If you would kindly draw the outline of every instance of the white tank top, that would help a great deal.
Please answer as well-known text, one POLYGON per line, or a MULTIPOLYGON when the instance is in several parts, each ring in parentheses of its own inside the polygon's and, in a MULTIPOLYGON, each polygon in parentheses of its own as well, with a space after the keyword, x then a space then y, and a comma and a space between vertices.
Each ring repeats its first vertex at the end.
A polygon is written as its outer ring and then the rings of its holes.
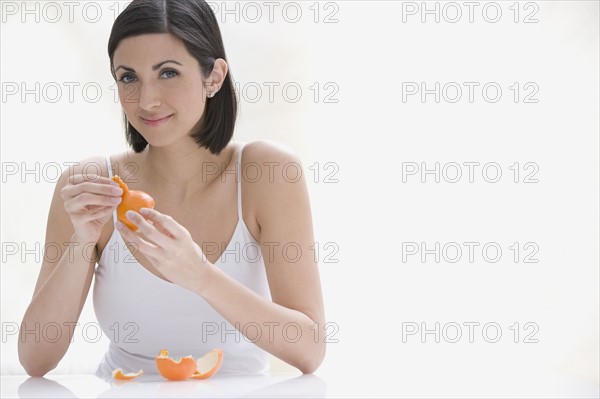
MULTIPOLYGON (((223 362, 219 373, 266 374, 269 368, 268 353, 257 346, 236 329, 199 295, 156 276, 141 265, 132 255, 121 236, 115 228, 97 264, 93 292, 93 303, 97 319, 101 328, 110 341, 108 349, 95 374, 101 378, 111 378, 112 369, 121 368, 126 372, 134 372, 143 369, 145 374, 156 374, 155 358, 161 349, 168 349, 172 358, 190 355, 197 358, 217 347, 223 349, 223 362)), ((240 171, 242 150, 240 149, 236 166, 237 182, 238 222, 232 237, 225 250, 214 266, 270 301, 271 297, 260 246, 251 234, 242 218, 241 185, 240 171)), ((246 327, 251 337, 256 336, 257 326, 240 326, 243 332, 246 327)), ((107 155, 106 160, 110 178, 112 171, 110 159, 107 155)), ((117 221, 115 212, 113 216, 113 224, 117 221)))

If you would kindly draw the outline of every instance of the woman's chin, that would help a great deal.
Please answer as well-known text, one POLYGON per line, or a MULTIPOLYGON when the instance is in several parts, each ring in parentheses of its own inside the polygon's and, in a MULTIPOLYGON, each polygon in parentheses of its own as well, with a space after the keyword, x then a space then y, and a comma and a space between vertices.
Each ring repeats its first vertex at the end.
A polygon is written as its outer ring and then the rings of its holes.
POLYGON ((150 147, 157 148, 172 148, 179 147, 183 148, 193 146, 194 142, 192 138, 188 136, 175 137, 171 135, 160 137, 156 135, 143 135, 150 147))

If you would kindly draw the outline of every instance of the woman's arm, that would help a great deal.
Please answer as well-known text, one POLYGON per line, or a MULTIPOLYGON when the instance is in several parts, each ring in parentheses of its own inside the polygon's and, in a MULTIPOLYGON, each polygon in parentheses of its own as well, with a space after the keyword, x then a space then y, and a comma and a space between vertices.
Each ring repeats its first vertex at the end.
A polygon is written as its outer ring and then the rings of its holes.
POLYGON ((260 141, 247 144, 244 150, 244 165, 254 161, 257 165, 271 165, 272 173, 265 166, 259 183, 244 183, 250 185, 254 203, 258 204, 257 219, 261 229, 260 238, 265 266, 273 303, 267 300, 215 267, 208 268, 195 290, 229 322, 243 333, 258 346, 299 369, 304 373, 312 373, 320 366, 325 354, 324 328, 325 316, 318 267, 314 255, 314 239, 310 204, 304 173, 296 182, 298 169, 301 163, 298 157, 267 142, 260 141), (261 326, 260 337, 256 336, 256 325, 261 326), (281 172, 287 169, 287 175, 281 172), (243 328, 250 325, 254 328, 243 328))
POLYGON ((54 369, 67 351, 92 282, 95 263, 97 238, 93 234, 86 238, 77 234, 65 208, 64 200, 61 196, 62 189, 67 185, 69 178, 81 173, 83 165, 97 160, 91 159, 82 162, 72 170, 65 170, 56 185, 50 209, 47 223, 45 248, 61 248, 60 256, 45 254, 31 302, 23 316, 18 343, 18 353, 20 362, 29 375, 39 377, 54 369), (52 331, 52 339, 43 335, 45 331, 52 331), (56 328, 60 329, 57 334, 56 328))
POLYGON ((62 246, 63 252, 62 257, 55 264, 45 260, 40 272, 34 296, 24 315, 20 328, 18 347, 19 360, 28 375, 35 377, 41 377, 56 367, 65 354, 69 346, 93 278, 95 252, 94 247, 96 243, 85 243, 74 234, 63 240, 46 242, 61 245, 68 242, 69 246, 62 246), (44 336, 46 331, 50 331, 51 337, 44 336))

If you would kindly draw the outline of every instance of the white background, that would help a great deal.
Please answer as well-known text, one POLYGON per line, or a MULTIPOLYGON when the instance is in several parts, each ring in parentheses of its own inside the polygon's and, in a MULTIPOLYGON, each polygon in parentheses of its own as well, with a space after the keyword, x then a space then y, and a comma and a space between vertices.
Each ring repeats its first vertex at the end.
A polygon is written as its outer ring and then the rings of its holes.
MULTIPOLYGON (((338 326, 318 375, 329 381, 353 380, 353 391, 330 389, 329 394, 392 395, 401 387, 437 386, 442 395, 445 387, 481 386, 477 394, 497 395, 503 386, 517 383, 516 376, 550 373, 597 385, 599 370, 598 150, 599 146, 599 6, 597 1, 478 2, 469 22, 469 8, 462 3, 380 1, 295 2, 302 11, 300 21, 292 23, 296 10, 278 3, 270 23, 267 5, 256 2, 263 15, 255 24, 256 8, 228 1, 232 14, 222 14, 223 2, 215 2, 231 72, 244 91, 234 140, 269 139, 289 146, 301 156, 310 191, 316 239, 321 250, 320 268, 328 321, 338 326), (408 255, 403 249, 410 243, 425 243, 427 249, 455 242, 464 250, 458 262, 450 245, 437 264, 433 256, 408 255), (432 329, 440 323, 440 343, 435 342, 435 334, 402 336, 408 322, 432 329), (440 102, 433 95, 406 95, 406 87, 423 83, 431 90, 440 82, 440 102), (481 249, 487 242, 502 248, 498 262, 487 261, 481 249), (280 90, 288 82, 303 89, 299 101, 293 102, 280 90), (503 90, 497 102, 485 98, 481 88, 489 82, 503 90), (495 332, 481 333, 485 323, 496 323, 503 331, 498 343, 489 343, 495 332), (420 175, 423 166, 432 170, 438 162, 442 173, 438 184, 433 174, 420 175), (482 173, 484 164, 497 165, 503 175, 494 183, 495 169, 482 173), (478 243, 471 263, 464 242, 478 243), (271 103, 266 82, 279 82, 271 103), (469 343, 467 322, 480 323, 469 343), (466 162, 479 163, 470 182, 466 162), (462 338, 452 344, 456 331, 452 323, 462 326, 462 338), (465 82, 477 84, 472 103, 465 82), (455 164, 462 166, 462 178, 454 184, 455 164), (439 10, 439 23, 433 14, 422 14, 423 7, 439 10), (402 175, 414 164, 420 168, 416 175, 402 175), (456 85, 462 87, 462 97, 453 103, 456 85), (524 343, 535 327, 535 343, 524 343), (463 16, 453 24, 457 4, 463 16), (514 242, 520 247, 518 261, 514 260, 514 242), (515 81, 521 90, 515 103, 515 81), (492 24, 497 8, 503 14, 492 24), (256 103, 256 85, 263 89, 256 103)), ((123 151, 126 147, 106 49, 115 9, 117 2, 104 1, 83 10, 88 2, 78 3, 71 23, 67 7, 58 2, 62 15, 55 23, 56 11, 38 2, 38 13, 25 14, 21 2, 3 2, 1 39, 2 265, 1 273, 2 375, 23 373, 16 354, 16 336, 7 331, 20 322, 31 297, 41 262, 21 250, 44 245, 46 220, 57 172, 55 165, 123 151), (93 87, 84 93, 84 84, 102 88, 98 102, 93 87), (72 102, 66 82, 77 84, 72 102), (103 12, 94 24, 96 8, 103 12), (33 91, 21 98, 23 87, 33 91)), ((107 345, 106 337, 93 344, 80 332, 55 373, 92 373, 107 345)), ((96 322, 89 297, 80 320, 81 325, 96 322)), ((495 97, 494 88, 484 94, 495 97)))

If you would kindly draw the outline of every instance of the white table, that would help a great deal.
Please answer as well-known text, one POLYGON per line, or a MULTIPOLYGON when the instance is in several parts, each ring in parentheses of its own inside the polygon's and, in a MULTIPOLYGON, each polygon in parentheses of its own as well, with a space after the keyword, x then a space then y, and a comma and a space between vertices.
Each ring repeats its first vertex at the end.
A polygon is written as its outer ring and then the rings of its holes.
POLYGON ((463 397, 474 398, 491 397, 598 398, 600 394, 598 385, 559 374, 533 373, 516 375, 489 374, 488 377, 471 373, 440 373, 427 376, 422 374, 412 374, 398 370, 386 369, 367 375, 357 367, 354 374, 315 375, 285 374, 275 374, 268 376, 252 376, 216 375, 206 380, 168 381, 157 375, 144 375, 128 382, 107 382, 93 375, 49 375, 44 378, 32 378, 26 375, 2 375, 0 381, 0 398, 160 398, 179 397, 215 398, 226 397, 304 397, 355 397, 359 398, 376 397, 423 397, 428 398, 463 397))
POLYGON ((323 380, 314 375, 284 374, 265 376, 248 376, 222 375, 218 374, 205 380, 168 381, 158 375, 143 375, 133 380, 125 382, 117 381, 107 382, 93 375, 54 375, 43 378, 31 378, 25 375, 1 377, 1 398, 76 398, 80 397, 111 398, 210 397, 326 397, 326 386, 323 380))

